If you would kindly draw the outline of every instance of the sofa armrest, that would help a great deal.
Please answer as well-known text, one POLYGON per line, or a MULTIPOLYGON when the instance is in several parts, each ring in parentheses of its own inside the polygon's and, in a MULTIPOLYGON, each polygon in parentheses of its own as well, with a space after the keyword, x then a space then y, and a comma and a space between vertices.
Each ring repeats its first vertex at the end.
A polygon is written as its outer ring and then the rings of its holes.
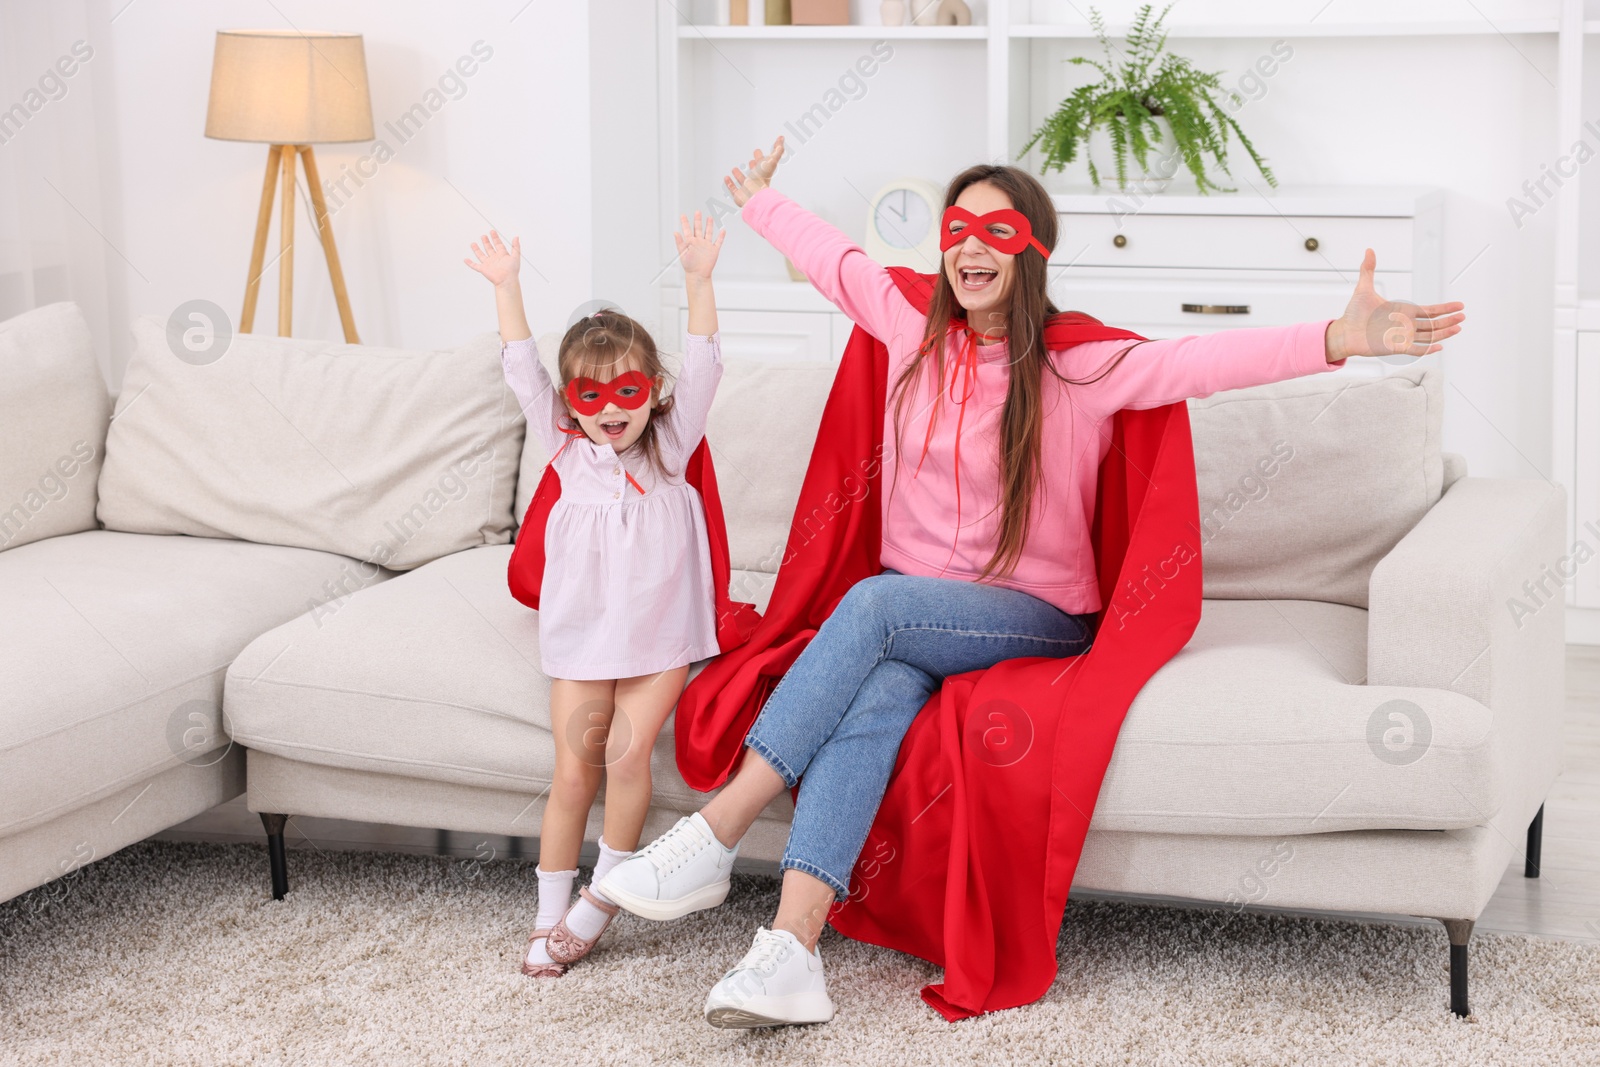
POLYGON ((1561 735, 1565 711, 1565 592, 1562 569, 1569 578, 1575 563, 1566 543, 1566 491, 1543 480, 1465 477, 1458 481, 1374 569, 1369 585, 1368 684, 1443 689, 1469 696, 1490 709, 1507 779, 1506 804, 1529 818, 1560 769, 1561 735))

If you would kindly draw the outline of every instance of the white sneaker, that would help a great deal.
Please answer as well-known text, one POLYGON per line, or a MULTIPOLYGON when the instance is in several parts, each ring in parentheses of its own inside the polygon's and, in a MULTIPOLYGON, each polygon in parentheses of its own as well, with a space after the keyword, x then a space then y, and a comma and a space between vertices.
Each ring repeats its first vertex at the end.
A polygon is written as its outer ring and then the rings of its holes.
POLYGON ((714 986, 707 998, 704 1013, 708 1024, 723 1028, 745 1028, 828 1022, 836 1010, 826 991, 820 952, 807 950, 790 932, 760 927, 746 956, 714 986))
POLYGON ((731 850, 720 843, 699 811, 678 821, 674 827, 613 868, 600 884, 600 893, 635 915, 652 920, 670 920, 723 903, 730 889, 732 865, 738 851, 737 843, 731 850))

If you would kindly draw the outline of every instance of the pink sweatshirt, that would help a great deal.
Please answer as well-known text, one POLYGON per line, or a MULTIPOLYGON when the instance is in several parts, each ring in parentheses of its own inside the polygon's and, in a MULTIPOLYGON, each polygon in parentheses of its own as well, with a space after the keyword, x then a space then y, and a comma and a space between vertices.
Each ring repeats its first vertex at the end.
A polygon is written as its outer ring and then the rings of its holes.
MULTIPOLYGON (((769 187, 754 194, 741 211, 745 221, 795 264, 824 296, 888 347, 890 396, 885 415, 882 564, 906 574, 976 580, 998 544, 1000 479, 997 459, 1000 418, 1008 384, 1007 343, 979 345, 977 382, 963 387, 955 336, 948 343, 943 404, 919 472, 914 475, 936 401, 931 358, 909 388, 898 450, 895 439, 893 386, 923 338, 927 318, 906 301, 888 272, 839 230, 769 187), (969 387, 960 436, 960 513, 958 518, 955 455, 957 412, 956 398, 969 387)), ((1023 552, 1012 575, 987 582, 1024 591, 1070 613, 1091 613, 1102 608, 1090 534, 1099 465, 1110 446, 1108 419, 1119 409, 1155 407, 1214 392, 1279 381, 1343 366, 1325 361, 1325 331, 1330 319, 1284 327, 1243 329, 1140 344, 1113 370, 1092 384, 1065 386, 1046 373, 1040 483, 1023 552)), ((1050 354, 1067 378, 1088 379, 1132 341, 1090 341, 1050 354)))

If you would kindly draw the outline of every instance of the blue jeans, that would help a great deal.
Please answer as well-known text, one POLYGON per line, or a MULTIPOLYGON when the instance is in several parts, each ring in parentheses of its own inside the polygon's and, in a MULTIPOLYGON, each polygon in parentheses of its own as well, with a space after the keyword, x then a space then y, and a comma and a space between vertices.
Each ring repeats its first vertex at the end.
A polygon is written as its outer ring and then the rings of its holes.
POLYGON ((964 580, 910 576, 888 568, 853 585, 780 681, 749 732, 745 744, 770 764, 790 787, 800 781, 793 824, 780 868, 801 870, 829 884, 839 898, 847 895, 850 875, 880 805, 902 741, 915 717, 946 675, 986 668, 1006 659, 1039 656, 1057 658, 1085 653, 1094 639, 1095 614, 1073 615, 1027 593, 964 580))

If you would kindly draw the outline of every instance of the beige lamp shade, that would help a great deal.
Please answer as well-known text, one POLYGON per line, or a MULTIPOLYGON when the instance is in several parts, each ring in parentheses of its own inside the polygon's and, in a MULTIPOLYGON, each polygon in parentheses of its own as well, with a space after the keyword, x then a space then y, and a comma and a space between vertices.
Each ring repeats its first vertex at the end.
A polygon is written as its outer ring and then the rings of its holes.
POLYGON ((374 135, 362 36, 355 34, 262 30, 217 32, 205 134, 209 138, 282 144, 309 144, 373 140, 374 135))

